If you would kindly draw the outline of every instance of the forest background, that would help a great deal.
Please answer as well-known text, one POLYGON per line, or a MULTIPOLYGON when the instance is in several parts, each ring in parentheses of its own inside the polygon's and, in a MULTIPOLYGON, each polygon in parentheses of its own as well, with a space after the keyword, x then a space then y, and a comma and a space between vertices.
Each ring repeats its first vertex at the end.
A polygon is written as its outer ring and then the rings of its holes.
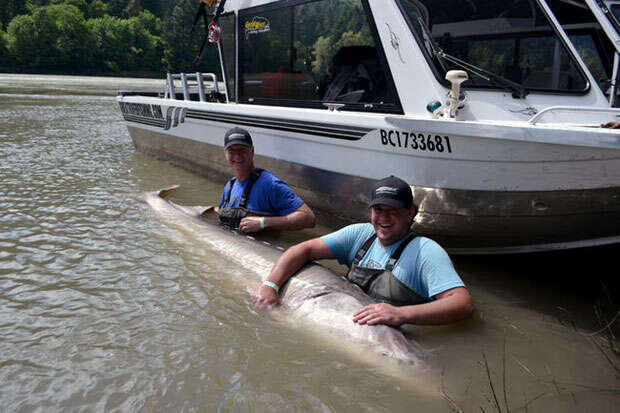
POLYGON ((220 72, 216 47, 210 47, 199 65, 194 62, 206 30, 202 24, 191 33, 191 25, 199 4, 196 0, 0 0, 0 72, 134 76, 152 76, 159 77, 166 72, 220 72))

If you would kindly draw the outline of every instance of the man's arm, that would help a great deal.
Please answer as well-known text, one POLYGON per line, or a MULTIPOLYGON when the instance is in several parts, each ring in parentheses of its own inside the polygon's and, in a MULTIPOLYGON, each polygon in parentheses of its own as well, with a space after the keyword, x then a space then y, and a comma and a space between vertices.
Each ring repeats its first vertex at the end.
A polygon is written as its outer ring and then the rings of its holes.
POLYGON ((370 325, 381 324, 385 324, 393 326, 399 326, 403 324, 432 325, 440 325, 453 323, 471 317, 474 309, 469 292, 463 287, 457 287, 438 294, 434 296, 434 301, 422 304, 398 307, 385 303, 372 304, 363 308, 353 315, 353 321, 359 324, 366 324, 370 325))
MULTIPOLYGON (((314 227, 316 223, 316 219, 314 214, 310 208, 304 203, 296 210, 285 216, 263 217, 264 221, 264 229, 291 230, 297 230, 314 227)), ((239 228, 242 231, 246 233, 257 232, 261 230, 260 224, 261 220, 261 217, 247 217, 241 220, 239 228)))
MULTIPOLYGON (((321 238, 314 238, 291 247, 282 254, 273 267, 269 275, 265 281, 270 282, 281 288, 291 276, 307 263, 314 260, 335 258, 333 253, 321 238)), ((271 308, 278 303, 278 295, 274 288, 263 284, 252 294, 252 301, 257 305, 261 307, 271 308)))

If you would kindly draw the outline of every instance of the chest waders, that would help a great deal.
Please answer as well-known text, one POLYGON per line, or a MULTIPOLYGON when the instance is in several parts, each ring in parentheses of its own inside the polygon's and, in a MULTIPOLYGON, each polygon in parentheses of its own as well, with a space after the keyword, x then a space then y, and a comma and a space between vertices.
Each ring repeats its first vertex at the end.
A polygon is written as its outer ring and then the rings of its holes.
POLYGON ((259 177, 260 173, 264 170, 257 168, 250 176, 239 203, 238 207, 226 207, 230 203, 230 199, 233 186, 237 178, 231 178, 228 191, 222 207, 218 211, 220 223, 233 229, 238 229, 241 220, 246 217, 251 216, 272 216, 274 215, 248 210, 247 205, 248 199, 253 186, 259 177))
POLYGON ((362 246, 356 254, 346 278, 360 287, 368 295, 378 300, 389 303, 396 306, 400 306, 418 304, 428 301, 417 294, 400 281, 392 272, 402 253, 407 246, 416 236, 411 233, 396 250, 390 258, 384 269, 379 269, 363 267, 359 266, 359 263, 367 253, 377 236, 375 233, 362 246))

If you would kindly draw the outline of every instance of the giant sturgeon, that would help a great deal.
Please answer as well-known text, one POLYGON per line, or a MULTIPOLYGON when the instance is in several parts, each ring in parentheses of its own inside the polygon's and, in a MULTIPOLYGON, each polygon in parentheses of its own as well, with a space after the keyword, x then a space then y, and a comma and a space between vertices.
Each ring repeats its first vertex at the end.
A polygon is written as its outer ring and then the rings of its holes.
MULTIPOLYGON (((309 263, 299 270, 280 290, 280 305, 287 317, 295 323, 309 326, 312 330, 345 343, 349 350, 353 348, 361 353, 370 350, 383 357, 393 359, 402 364, 416 364, 419 368, 423 363, 424 351, 413 342, 407 339, 399 329, 383 325, 370 326, 357 324, 352 321, 353 313, 364 306, 373 303, 373 299, 363 293, 361 289, 322 265, 315 263, 309 263)), ((156 211, 175 220, 200 231, 199 238, 212 249, 257 274, 261 281, 267 278, 272 267, 283 252, 266 242, 225 228, 201 217, 205 207, 191 207, 179 205, 164 199, 179 186, 175 186, 155 192, 145 193, 145 201, 156 211)))

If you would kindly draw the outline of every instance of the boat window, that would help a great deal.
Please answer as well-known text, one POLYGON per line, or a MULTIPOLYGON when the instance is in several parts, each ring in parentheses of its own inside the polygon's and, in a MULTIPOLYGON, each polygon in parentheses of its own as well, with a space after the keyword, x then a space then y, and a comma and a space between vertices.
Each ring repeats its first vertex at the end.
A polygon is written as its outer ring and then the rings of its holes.
MULTIPOLYGON (((548 21, 545 14, 536 1, 524 0, 493 1, 489 0, 401 0, 401 5, 410 25, 436 69, 436 74, 443 81, 446 71, 462 68, 437 56, 436 50, 440 50, 461 60, 524 86, 527 90, 583 92, 588 88, 587 80, 548 21)), ((470 80, 463 87, 498 87, 479 75, 469 72, 470 80)))
POLYGON ((612 14, 618 24, 620 24, 620 4, 612 4, 610 8, 612 14))
POLYGON ((547 3, 596 81, 602 91, 608 93, 613 66, 614 53, 615 49, 612 43, 603 31, 598 21, 588 6, 582 1, 573 0, 569 2, 565 0, 547 0, 547 3))
POLYGON ((395 112, 400 111, 394 88, 381 56, 382 51, 376 46, 374 33, 369 23, 364 5, 361 0, 320 0, 316 1, 276 3, 276 7, 265 6, 240 12, 239 23, 241 42, 240 96, 242 101, 325 108, 322 103, 329 102, 345 103, 346 108, 395 112))
POLYGON ((235 87, 236 81, 236 56, 235 13, 230 13, 221 15, 218 21, 222 31, 220 42, 221 51, 222 51, 223 66, 225 71, 227 92, 229 101, 236 101, 236 91, 235 87))

